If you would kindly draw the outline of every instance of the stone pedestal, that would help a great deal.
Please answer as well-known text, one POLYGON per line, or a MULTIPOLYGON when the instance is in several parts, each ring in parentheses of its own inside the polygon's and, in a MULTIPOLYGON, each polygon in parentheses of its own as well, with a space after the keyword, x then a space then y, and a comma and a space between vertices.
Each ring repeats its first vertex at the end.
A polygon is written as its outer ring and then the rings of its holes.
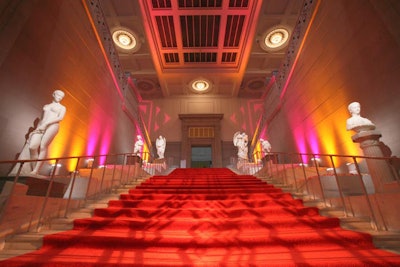
MULTIPOLYGON (((395 180, 390 166, 388 161, 383 159, 379 159, 367 158, 366 162, 375 187, 375 192, 382 192, 384 188, 384 184, 392 182, 395 180)), ((383 151, 382 151, 379 140, 382 135, 379 130, 369 130, 365 131, 361 131, 352 136, 352 140, 356 143, 360 143, 360 147, 363 151, 365 157, 373 157, 380 158, 384 157, 383 151)))

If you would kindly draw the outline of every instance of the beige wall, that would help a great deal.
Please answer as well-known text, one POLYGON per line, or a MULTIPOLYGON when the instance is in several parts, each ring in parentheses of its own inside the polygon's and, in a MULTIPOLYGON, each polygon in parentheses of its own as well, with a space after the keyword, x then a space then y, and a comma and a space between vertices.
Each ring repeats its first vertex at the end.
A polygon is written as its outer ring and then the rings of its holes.
MULTIPOLYGON (((254 135, 255 129, 257 126, 257 121, 261 114, 263 108, 261 99, 243 99, 220 97, 216 96, 210 97, 200 95, 195 97, 173 98, 164 99, 160 100, 146 101, 140 104, 144 121, 149 131, 150 138, 154 145, 156 138, 160 135, 166 136, 167 142, 167 146, 165 152, 165 157, 175 165, 179 165, 181 157, 182 126, 179 118, 179 114, 224 114, 221 124, 221 151, 222 155, 220 155, 223 167, 230 165, 230 159, 232 156, 236 157, 237 149, 233 144, 233 136, 236 131, 246 132, 250 138, 254 135)), ((153 154, 156 155, 155 147, 151 148, 153 154)))
POLYGON ((221 122, 222 141, 232 141, 234 133, 238 131, 245 131, 249 136, 253 135, 255 130, 257 121, 262 111, 262 100, 229 98, 214 96, 208 97, 199 95, 195 97, 177 98, 171 98, 151 101, 147 101, 141 104, 145 123, 148 129, 152 142, 160 135, 166 136, 167 141, 181 141, 181 122, 178 116, 180 114, 225 114, 221 122))
MULTIPOLYGON (((279 112, 268 126, 268 134, 274 149, 278 151, 298 151, 305 152, 362 155, 359 145, 352 142, 351 137, 352 133, 346 131, 346 120, 349 116, 347 105, 355 100, 362 104, 361 115, 373 121, 382 133, 382 141, 391 148, 393 155, 400 156, 400 55, 400 8, 398 1, 390 0, 351 0, 336 0, 334 1, 321 1, 316 15, 294 69, 293 75, 282 100, 279 112)), ((277 91, 269 96, 277 98, 281 91, 277 91)), ((275 101, 275 107, 278 107, 279 101, 275 101)))
POLYGON ((88 17, 80 0, 41 0, 19 1, 2 1, 2 8, 0 44, 0 122, 2 126, 0 130, 0 160, 10 160, 15 158, 22 148, 25 141, 25 136, 34 123, 41 115, 42 106, 52 101, 51 95, 54 89, 61 89, 67 94, 62 102, 67 108, 66 118, 61 122, 60 131, 50 146, 48 157, 70 156, 103 153, 132 152, 135 127, 122 110, 122 102, 111 77, 88 17))

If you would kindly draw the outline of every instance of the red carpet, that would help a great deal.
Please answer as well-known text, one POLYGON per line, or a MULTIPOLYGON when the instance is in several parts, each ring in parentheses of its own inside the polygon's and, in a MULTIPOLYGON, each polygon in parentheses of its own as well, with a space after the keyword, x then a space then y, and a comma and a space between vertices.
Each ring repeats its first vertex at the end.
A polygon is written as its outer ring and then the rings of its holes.
POLYGON ((340 228, 338 219, 319 216, 316 208, 304 207, 301 201, 293 199, 290 195, 250 175, 237 175, 227 169, 177 169, 167 176, 154 176, 127 194, 122 194, 119 200, 110 201, 108 208, 96 209, 93 218, 75 220, 73 230, 46 236, 41 250, 0 262, 0 266, 173 266, 400 266, 400 255, 394 254, 374 248, 370 235, 345 230, 340 228))

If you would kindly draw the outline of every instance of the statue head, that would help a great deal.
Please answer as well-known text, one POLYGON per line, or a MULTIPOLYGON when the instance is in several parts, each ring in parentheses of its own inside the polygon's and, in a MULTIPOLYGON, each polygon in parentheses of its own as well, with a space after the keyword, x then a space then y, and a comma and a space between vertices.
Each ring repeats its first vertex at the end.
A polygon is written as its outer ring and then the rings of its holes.
POLYGON ((360 114, 361 106, 359 102, 353 102, 348 105, 348 110, 350 113, 351 114, 360 114))
POLYGON ((52 93, 54 99, 59 102, 60 101, 64 98, 65 94, 63 91, 57 89, 57 90, 54 91, 53 94, 52 93))

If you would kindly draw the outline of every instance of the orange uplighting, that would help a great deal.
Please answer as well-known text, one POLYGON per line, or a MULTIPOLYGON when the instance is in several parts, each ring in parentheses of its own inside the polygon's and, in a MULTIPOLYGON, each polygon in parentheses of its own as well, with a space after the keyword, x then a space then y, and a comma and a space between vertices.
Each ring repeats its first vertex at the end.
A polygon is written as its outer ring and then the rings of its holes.
MULTIPOLYGON (((71 139, 72 134, 68 129, 72 129, 72 119, 67 115, 64 119, 60 124, 60 129, 58 133, 53 141, 49 147, 47 158, 55 158, 62 157, 67 155, 70 156, 74 156, 83 155, 85 146, 84 144, 84 140, 79 137, 74 137, 76 138, 71 139)), ((75 170, 76 164, 76 159, 72 160, 68 159, 69 160, 63 160, 58 163, 62 163, 69 172, 75 170)))

